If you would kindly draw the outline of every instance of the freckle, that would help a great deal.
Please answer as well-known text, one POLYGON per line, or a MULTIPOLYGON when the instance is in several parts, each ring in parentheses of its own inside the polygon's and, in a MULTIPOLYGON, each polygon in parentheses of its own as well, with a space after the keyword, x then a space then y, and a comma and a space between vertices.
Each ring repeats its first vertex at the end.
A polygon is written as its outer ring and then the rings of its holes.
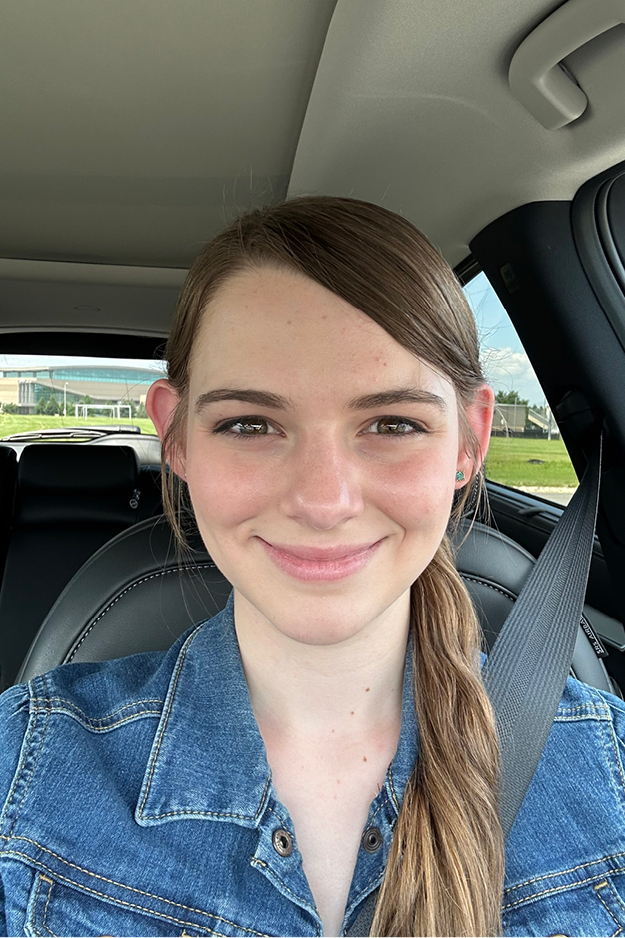
POLYGON ((287 322, 287 325, 291 325, 292 323, 291 319, 290 321, 289 319, 287 322))
POLYGON ((370 687, 367 687, 366 690, 366 692, 369 692, 370 691, 370 687))
POLYGON ((354 715, 354 711, 351 711, 351 715, 354 715))
POLYGON ((332 729, 331 732, 334 733, 335 731, 336 730, 332 729))
POLYGON ((337 784, 340 784, 340 779, 337 779, 337 784))
POLYGON ((363 761, 366 762, 367 762, 367 757, 365 756, 363 756, 363 761))

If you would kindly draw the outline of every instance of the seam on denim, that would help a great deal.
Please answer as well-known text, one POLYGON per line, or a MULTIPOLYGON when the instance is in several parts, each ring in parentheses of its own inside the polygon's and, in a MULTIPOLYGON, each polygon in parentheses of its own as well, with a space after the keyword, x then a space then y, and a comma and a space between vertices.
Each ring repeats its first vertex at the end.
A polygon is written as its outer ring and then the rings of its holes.
POLYGON ((148 815, 141 812, 140 816, 144 820, 157 820, 168 817, 188 816, 214 818, 231 818, 241 820, 248 820, 257 821, 265 808, 265 803, 268 790, 271 780, 271 775, 269 775, 266 782, 261 798, 260 805, 255 815, 234 813, 230 812, 200 811, 193 809, 184 809, 153 815, 148 815))
POLYGON ((621 924, 610 909, 601 895, 599 891, 599 886, 604 885, 608 885, 607 880, 605 883, 596 885, 594 888, 595 893, 607 912, 613 920, 618 927, 616 932, 610 938, 615 938, 621 932, 622 928, 621 924))
MULTIPOLYGON (((591 882, 599 878, 607 876, 604 872, 601 872, 582 880, 577 881, 559 886, 555 886, 534 894, 525 897, 512 903, 502 906, 502 911, 508 910, 545 895, 549 894, 554 895, 554 894, 573 889, 591 882)), ((616 873, 625 871, 625 867, 611 869, 609 875, 616 873)))
MULTIPOLYGON (((135 720, 156 716, 160 718, 161 710, 147 711, 139 711, 134 714, 130 714, 114 723, 103 726, 94 726, 90 724, 89 718, 83 719, 80 715, 80 711, 76 712, 69 708, 65 709, 58 708, 51 712, 58 714, 62 714, 74 720, 87 730, 95 734, 99 734, 108 732, 135 720)), ((39 707, 34 707, 35 712, 44 708, 39 707)))
MULTIPOLYGON (((22 772, 24 763, 30 748, 30 740, 34 730, 34 725, 36 721, 29 712, 26 730, 22 742, 21 750, 22 754, 17 767, 0 816, 0 829, 4 824, 7 810, 11 803, 14 795, 17 784, 22 772)), ((10 839, 10 831, 8 835, 0 835, 2 839, 10 839)), ((30 702, 30 688, 29 686, 27 702, 30 702)))
MULTIPOLYGON (((48 879, 39 873, 34 903, 36 910, 39 904, 39 895, 41 888, 42 882, 46 882, 49 883, 48 894, 44 910, 43 918, 41 925, 47 935, 52 936, 56 938, 55 933, 47 926, 46 921, 48 905, 50 900, 52 881, 48 879)), ((38 936, 42 934, 40 931, 37 931, 38 936)))
MULTIPOLYGON (((610 757, 607 744, 604 735, 603 727, 600 724, 599 731, 602 745, 604 750, 605 758, 609 771, 610 784, 611 784, 614 794, 615 800, 621 811, 622 816, 623 814, 623 779, 621 774, 621 792, 619 793, 618 789, 610 761, 610 757)), ((625 816, 621 819, 625 821, 625 816)), ((618 758, 617 760, 617 767, 618 765, 618 758)))
POLYGON ((286 822, 280 814, 270 805, 268 805, 267 810, 268 812, 275 815, 282 826, 282 827, 286 827, 286 822))
POLYGON ((49 904, 51 896, 53 883, 42 876, 40 876, 40 881, 49 881, 49 886, 48 893, 44 910, 42 925, 51 935, 53 934, 52 930, 47 926, 46 922, 49 904))
MULTIPOLYGON (((8 840, 13 835, 13 831, 18 821, 38 764, 39 759, 42 751, 48 723, 49 719, 49 710, 45 717, 43 726, 41 730, 41 739, 38 750, 33 755, 33 764, 22 795, 21 802, 17 808, 13 823, 8 833, 8 840)), ((30 752, 30 741, 35 731, 37 720, 32 718, 32 713, 30 713, 27 733, 28 737, 28 746, 26 746, 26 738, 24 741, 23 757, 20 762, 14 778, 10 794, 13 795, 20 775, 24 768, 25 762, 30 752)), ((29 690, 32 700, 34 688, 34 680, 29 683, 29 690)), ((45 684, 46 682, 45 674, 39 678, 45 684)), ((36 708, 32 708, 36 715, 36 708)), ((7 799, 7 806, 10 800, 7 799)))
MULTIPOLYGON (((108 900, 114 905, 127 907, 132 910, 145 914, 151 914, 162 920, 171 921, 179 925, 193 927, 194 923, 186 921, 164 913, 132 903, 122 899, 115 899, 111 896, 74 881, 59 874, 52 874, 62 881, 100 899, 108 900)), ((220 936, 224 933, 216 932, 211 929, 212 934, 220 936)), ((237 929, 242 927, 234 923, 227 923, 232 925, 237 929)), ((250 932, 256 935, 262 934, 257 932, 250 932)))
POLYGON ((625 914, 625 904, 614 888, 614 884, 611 881, 611 879, 608 879, 607 884, 612 894, 613 898, 623 910, 625 914))
MULTIPOLYGON (((252 857, 250 865, 262 867, 270 871, 270 872, 280 884, 287 893, 295 900, 297 904, 303 904, 306 909, 314 915, 318 915, 317 910, 313 907, 306 903, 303 897, 299 896, 289 888, 271 866, 259 858, 252 857)), ((319 937, 321 933, 318 924, 316 933, 319 937)))
POLYGON ((612 718, 610 729, 610 738, 620 778, 621 784, 621 800, 625 794, 625 779, 622 762, 620 757, 619 748, 619 742, 614 725, 614 722, 612 718))
POLYGON ((142 802, 139 806, 139 813, 143 817, 142 812, 150 790, 158 756, 167 724, 171 711, 181 671, 191 643, 196 635, 196 629, 185 642, 177 663, 173 691, 170 697, 168 708, 164 716, 164 721, 161 728, 156 750, 152 762, 144 796, 142 802))
MULTIPOLYGON (((150 580, 174 573, 179 573, 183 568, 178 567, 157 572, 144 577, 127 587, 98 615, 87 629, 67 660, 71 662, 81 645, 85 640, 90 632, 95 626, 114 606, 124 596, 129 592, 138 586, 150 580)), ((194 569, 211 569, 217 566, 213 563, 206 563, 194 565, 194 569)))
MULTIPOLYGON (((109 719, 127 709, 133 708, 140 704, 157 704, 162 707, 164 700, 161 698, 138 699, 124 705, 102 717, 89 717, 70 699, 58 696, 52 696, 47 699, 46 703, 50 703, 57 701, 75 709, 82 714, 86 720, 90 720, 96 722, 101 722, 109 719)), ((54 713, 54 706, 52 710, 54 713)))
MULTIPOLYGON (((19 835, 13 840, 21 840, 32 844, 43 852, 48 854, 67 866, 80 872, 85 873, 95 879, 162 902, 175 908, 195 913, 215 920, 257 936, 262 936, 263 934, 252 929, 248 929, 221 916, 193 907, 178 903, 172 900, 111 879, 74 864, 48 849, 44 847, 36 841, 19 835)), ((120 901, 81 884, 58 872, 40 861, 35 861, 29 854, 13 849, 0 850, 0 855, 15 856, 27 860, 29 864, 44 868, 51 876, 65 881, 78 888, 87 889, 114 902, 120 901)), ((195 927, 195 923, 186 922, 190 927, 195 927)), ((137 908, 146 911, 145 907, 137 906, 137 908)), ((204 928, 209 926, 196 926, 204 928)))
MULTIPOLYGON (((618 853, 604 856, 595 860, 586 862, 567 869, 531 878, 514 886, 508 887, 503 892, 508 893, 523 887, 537 882, 577 871, 581 869, 586 869, 599 863, 611 860, 621 859, 625 858, 625 850, 618 853)), ((608 872, 613 872, 616 870, 611 870, 608 872)))

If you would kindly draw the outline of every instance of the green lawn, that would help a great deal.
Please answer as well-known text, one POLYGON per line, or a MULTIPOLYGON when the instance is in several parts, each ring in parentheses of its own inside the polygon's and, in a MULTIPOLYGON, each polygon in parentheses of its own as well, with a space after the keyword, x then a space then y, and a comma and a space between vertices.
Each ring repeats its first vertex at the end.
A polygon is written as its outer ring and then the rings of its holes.
POLYGON ((512 486, 526 486, 549 487, 577 486, 578 481, 563 442, 559 440, 552 440, 492 437, 486 459, 486 474, 488 479, 512 486), (542 460, 541 464, 530 463, 532 459, 542 460))
POLYGON ((154 434, 156 431, 150 419, 122 419, 118 420, 107 417, 100 417, 90 416, 86 419, 73 416, 23 415, 0 414, 0 438, 13 434, 50 428, 73 427, 82 427, 99 425, 120 426, 134 425, 141 427, 142 433, 154 434))

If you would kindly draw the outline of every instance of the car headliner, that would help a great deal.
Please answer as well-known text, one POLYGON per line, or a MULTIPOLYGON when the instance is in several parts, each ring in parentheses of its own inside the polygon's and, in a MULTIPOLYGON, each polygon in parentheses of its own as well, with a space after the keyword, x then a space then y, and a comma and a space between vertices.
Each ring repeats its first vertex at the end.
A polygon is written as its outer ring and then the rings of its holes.
POLYGON ((468 256, 470 239, 493 219, 528 201, 571 198, 584 180, 625 158, 625 26, 612 29, 564 60, 591 102, 582 117, 558 131, 545 130, 512 95, 506 74, 513 52, 532 29, 561 3, 551 0, 199 0, 3 0, 0 42, 0 331, 86 331, 165 336, 186 267, 204 242, 239 210, 290 194, 328 193, 372 200, 409 217, 436 243, 454 266, 468 256))

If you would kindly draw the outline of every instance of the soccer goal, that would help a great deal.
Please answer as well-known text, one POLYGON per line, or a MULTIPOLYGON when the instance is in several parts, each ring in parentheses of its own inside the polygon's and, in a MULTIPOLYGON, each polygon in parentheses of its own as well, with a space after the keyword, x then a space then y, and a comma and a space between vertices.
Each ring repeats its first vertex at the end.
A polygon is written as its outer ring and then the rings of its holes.
POLYGON ((131 405, 118 403, 114 405, 75 403, 75 417, 81 416, 86 420, 90 411, 105 411, 110 413, 114 417, 116 416, 118 420, 122 419, 122 411, 127 411, 128 420, 132 418, 132 410, 131 405))

